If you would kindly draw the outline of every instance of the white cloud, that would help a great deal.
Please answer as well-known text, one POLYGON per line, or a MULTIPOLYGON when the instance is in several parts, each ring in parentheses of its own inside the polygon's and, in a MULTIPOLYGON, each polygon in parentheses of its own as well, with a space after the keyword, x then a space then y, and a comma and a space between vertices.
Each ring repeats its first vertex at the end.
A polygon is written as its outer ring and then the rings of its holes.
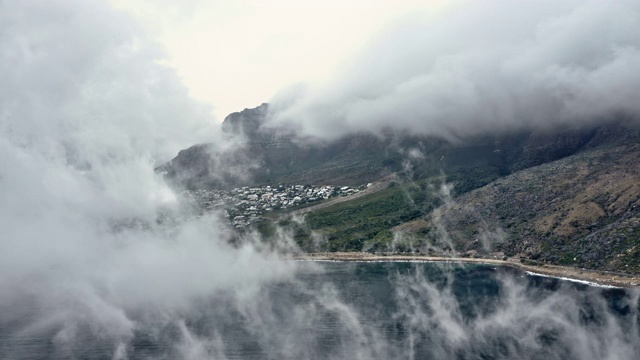
POLYGON ((164 55, 130 19, 98 1, 66 0, 62 1, 0 1, 0 110, 0 281, 0 327, 17 320, 26 327, 20 331, 42 330, 54 332, 56 346, 73 345, 75 329, 84 323, 113 341, 128 340, 135 326, 129 315, 131 309, 173 309, 187 306, 192 298, 209 294, 216 289, 249 286, 286 275, 288 267, 248 246, 237 249, 230 246, 223 227, 214 216, 182 221, 189 210, 154 171, 154 166, 171 158, 178 150, 197 142, 207 141, 220 142, 217 127, 209 115, 209 108, 192 100, 174 73, 158 63, 164 55))
POLYGON ((273 108, 274 121, 299 124, 307 134, 328 137, 334 137, 356 131, 377 131, 389 127, 445 136, 464 136, 490 130, 545 126, 561 123, 596 121, 614 114, 640 115, 640 107, 634 97, 640 90, 640 84, 634 75, 640 71, 640 38, 634 35, 640 32, 640 6, 634 1, 603 2, 599 1, 534 1, 524 2, 494 1, 486 3, 454 1, 450 11, 441 13, 439 17, 428 16, 428 12, 409 15, 383 35, 366 51, 362 52, 349 69, 328 85, 293 96, 275 96, 273 108))
POLYGON ((423 5, 421 0, 344 0, 340 1, 324 0, 264 0, 162 2, 143 0, 111 0, 119 7, 130 13, 164 45, 169 55, 168 63, 173 65, 195 98, 214 104, 217 117, 221 120, 229 113, 255 107, 269 99, 280 89, 298 81, 322 83, 343 66, 349 57, 368 42, 372 35, 394 18, 423 5))

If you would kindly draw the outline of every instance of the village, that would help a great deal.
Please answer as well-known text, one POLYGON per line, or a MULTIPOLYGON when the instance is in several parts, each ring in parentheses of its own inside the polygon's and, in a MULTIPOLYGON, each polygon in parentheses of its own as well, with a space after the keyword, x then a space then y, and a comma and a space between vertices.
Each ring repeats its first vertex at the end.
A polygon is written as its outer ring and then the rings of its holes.
MULTIPOLYGON (((297 207, 338 196, 345 196, 357 193, 361 190, 347 186, 337 186, 289 185, 267 186, 257 187, 242 187, 229 190, 206 190, 186 191, 185 195, 194 199, 204 211, 217 209, 224 210, 225 215, 231 225, 238 229, 244 228, 259 219, 265 212, 297 207)), ((367 187, 361 185, 361 189, 367 187)))

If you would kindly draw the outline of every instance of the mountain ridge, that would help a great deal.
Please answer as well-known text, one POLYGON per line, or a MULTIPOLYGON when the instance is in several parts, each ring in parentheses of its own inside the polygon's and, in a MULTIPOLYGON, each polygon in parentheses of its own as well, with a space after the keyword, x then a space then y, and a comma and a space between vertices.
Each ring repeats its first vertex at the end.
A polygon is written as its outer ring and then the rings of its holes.
POLYGON ((278 226, 293 227, 294 238, 303 251, 439 252, 454 251, 465 256, 480 256, 496 252, 530 261, 630 273, 640 273, 640 129, 636 122, 622 118, 594 125, 484 135, 453 143, 445 139, 390 131, 383 137, 369 134, 354 134, 334 141, 306 143, 293 132, 266 126, 268 103, 256 108, 230 114, 221 125, 226 133, 245 140, 244 146, 225 154, 212 153, 210 144, 199 144, 180 152, 177 157, 161 167, 177 186, 188 187, 271 184, 362 185, 393 174, 397 175, 397 186, 352 201, 324 207, 306 214, 306 225, 298 225, 288 220, 277 220, 278 226), (448 203, 434 193, 433 183, 454 184, 452 198, 448 203), (313 239, 318 236, 325 239, 324 246, 313 239), (443 235, 451 240, 450 244, 442 243, 443 235))
POLYGON ((466 183, 459 190, 464 192, 516 171, 571 155, 583 149, 614 141, 616 136, 623 136, 626 131, 615 120, 606 125, 534 131, 522 131, 482 135, 456 143, 437 137, 389 131, 383 136, 362 133, 349 135, 333 141, 308 141, 297 136, 294 131, 269 126, 267 119, 269 105, 265 103, 255 108, 233 113, 226 117, 221 126, 227 136, 237 138, 242 145, 232 151, 217 152, 212 144, 199 144, 181 151, 176 157, 157 168, 167 173, 167 179, 179 187, 194 189, 288 183, 358 186, 406 169, 408 161, 415 176, 424 178, 443 172, 453 180, 466 183))

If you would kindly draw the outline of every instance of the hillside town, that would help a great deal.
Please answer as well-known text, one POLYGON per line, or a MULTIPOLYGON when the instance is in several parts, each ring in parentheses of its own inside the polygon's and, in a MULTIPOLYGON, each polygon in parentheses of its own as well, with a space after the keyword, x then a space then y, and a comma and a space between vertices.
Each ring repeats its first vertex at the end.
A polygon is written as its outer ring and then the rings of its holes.
POLYGON ((345 196, 357 193, 361 190, 347 186, 335 186, 291 185, 287 186, 281 185, 273 187, 268 185, 259 187, 242 187, 229 190, 206 190, 186 191, 184 195, 193 198, 203 210, 209 210, 219 209, 225 211, 225 215, 232 226, 238 229, 246 227, 260 218, 265 212, 297 207, 338 196, 345 196))

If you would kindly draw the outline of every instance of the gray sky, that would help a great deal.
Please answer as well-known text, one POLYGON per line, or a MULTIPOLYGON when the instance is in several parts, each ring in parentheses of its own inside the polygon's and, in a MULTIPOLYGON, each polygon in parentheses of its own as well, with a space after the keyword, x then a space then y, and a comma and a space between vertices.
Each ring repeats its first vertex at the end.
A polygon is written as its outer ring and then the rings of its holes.
POLYGON ((447 136, 462 136, 480 131, 598 120, 613 113, 640 113, 636 98, 640 85, 635 76, 639 71, 640 4, 632 0, 606 1, 593 0, 539 1, 387 1, 383 0, 303 1, 278 0, 208 1, 193 0, 184 2, 133 0, 111 0, 114 6, 133 16, 136 22, 167 51, 162 63, 173 67, 192 96, 213 106, 218 122, 230 112, 272 101, 278 111, 274 120, 294 124, 310 135, 333 137, 354 131, 375 130, 390 126, 447 136))
POLYGON ((167 55, 166 64, 173 66, 194 97, 214 105, 216 118, 220 121, 231 112, 254 107, 269 100, 279 90, 299 82, 320 84, 329 80, 350 61, 353 55, 369 43, 381 31, 396 19, 419 8, 428 8, 434 16, 458 7, 445 1, 401 0, 193 0, 187 1, 111 0, 112 4, 132 16, 165 48, 167 55))

